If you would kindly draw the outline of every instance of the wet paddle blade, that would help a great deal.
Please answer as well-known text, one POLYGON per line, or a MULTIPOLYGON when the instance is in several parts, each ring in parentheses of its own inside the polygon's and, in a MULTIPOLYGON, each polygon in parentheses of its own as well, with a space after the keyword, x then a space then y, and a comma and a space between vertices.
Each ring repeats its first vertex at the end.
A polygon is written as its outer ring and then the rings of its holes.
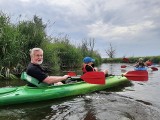
POLYGON ((127 79, 135 81, 148 81, 148 72, 146 71, 130 71, 123 75, 123 77, 124 75, 127 79))
POLYGON ((121 68, 126 68, 128 66, 125 65, 121 65, 121 68))
POLYGON ((81 80, 82 79, 86 82, 92 84, 105 84, 105 76, 103 72, 89 72, 85 73, 85 74, 81 76, 81 80))
POLYGON ((154 71, 158 71, 158 68, 154 67, 152 67, 150 68, 154 71))

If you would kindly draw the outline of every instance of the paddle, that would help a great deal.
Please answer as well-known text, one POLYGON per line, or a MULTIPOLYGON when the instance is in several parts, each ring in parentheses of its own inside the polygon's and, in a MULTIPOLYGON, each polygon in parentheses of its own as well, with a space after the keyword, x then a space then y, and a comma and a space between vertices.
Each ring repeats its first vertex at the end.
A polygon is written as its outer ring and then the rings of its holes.
POLYGON ((154 71, 158 71, 158 68, 154 67, 148 67, 150 68, 154 71))
MULTIPOLYGON (((95 84, 105 84, 105 76, 103 72, 88 72, 84 74, 83 74, 80 78, 86 82, 88 83, 95 84)), ((147 81, 148 79, 148 72, 146 71, 128 71, 127 73, 120 75, 116 75, 119 76, 123 76, 121 77, 125 76, 127 79, 135 81, 147 81)), ((68 75, 72 74, 74 73, 70 73, 69 71, 68 75)), ((71 78, 74 78, 72 75, 71 78)), ((76 73, 75 74, 76 76, 76 73)))
POLYGON ((129 63, 129 59, 124 57, 123 60, 125 62, 129 63))
POLYGON ((76 73, 72 72, 68 72, 68 75, 72 76, 69 78, 73 79, 77 79, 80 78, 86 82, 92 84, 105 84, 105 77, 104 72, 88 72, 84 74, 81 76, 76 76, 76 73))
POLYGON ((72 71, 68 71, 68 75, 71 76, 76 76, 76 73, 72 71))
POLYGON ((148 79, 148 72, 146 71, 129 71, 126 73, 121 75, 124 76, 127 78, 127 79, 135 81, 147 81, 148 79))
POLYGON ((121 65, 121 68, 126 68, 128 66, 125 65, 121 65))
POLYGON ((105 77, 104 72, 86 72, 88 73, 83 74, 80 78, 86 82, 88 83, 95 84, 105 84, 105 77))

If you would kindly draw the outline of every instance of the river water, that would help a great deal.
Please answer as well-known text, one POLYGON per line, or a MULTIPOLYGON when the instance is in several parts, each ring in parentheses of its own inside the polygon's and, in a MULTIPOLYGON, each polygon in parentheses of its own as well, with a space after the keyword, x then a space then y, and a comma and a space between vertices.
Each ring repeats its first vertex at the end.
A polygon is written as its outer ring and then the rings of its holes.
MULTIPOLYGON (((148 71, 149 75, 149 79, 147 82, 143 82, 131 81, 131 83, 112 89, 108 89, 88 94, 71 97, 60 99, 42 102, 14 105, 2 107, 0 109, 0 120, 160 120, 160 92, 159 88, 160 84, 160 71, 152 71, 149 67, 148 71)), ((99 68, 103 70, 107 68, 111 74, 120 75, 125 72, 132 70, 134 68, 130 65, 126 68, 122 70, 120 66, 123 64, 102 64, 99 68)), ((19 85, 19 86, 24 84, 23 82, 19 82, 8 80, 10 81, 2 81, 0 84, 1 87, 8 86, 14 86, 19 85)))

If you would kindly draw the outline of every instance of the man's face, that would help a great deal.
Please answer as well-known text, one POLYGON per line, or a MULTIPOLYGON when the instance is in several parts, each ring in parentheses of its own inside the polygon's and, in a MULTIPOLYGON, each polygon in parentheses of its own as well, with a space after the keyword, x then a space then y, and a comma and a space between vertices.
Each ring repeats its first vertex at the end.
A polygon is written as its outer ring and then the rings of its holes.
POLYGON ((41 51, 35 51, 33 55, 32 56, 31 61, 32 59, 32 63, 37 64, 42 64, 43 60, 43 52, 41 51))

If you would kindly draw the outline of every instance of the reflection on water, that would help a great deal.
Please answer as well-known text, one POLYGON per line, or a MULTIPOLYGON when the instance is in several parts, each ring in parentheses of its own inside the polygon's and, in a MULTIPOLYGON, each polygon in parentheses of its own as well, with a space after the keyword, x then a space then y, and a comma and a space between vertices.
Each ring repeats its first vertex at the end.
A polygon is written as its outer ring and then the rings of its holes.
MULTIPOLYGON (((0 120, 14 120, 18 119, 29 120, 82 120, 159 120, 160 116, 160 94, 159 90, 160 82, 159 77, 160 71, 153 71, 149 70, 149 81, 145 82, 137 82, 133 81, 129 83, 122 85, 113 89, 109 89, 105 90, 84 95, 77 96, 61 99, 53 100, 42 102, 38 102, 31 104, 32 103, 26 104, 21 104, 17 105, 0 107, 0 120)), ((121 64, 104 64, 99 67, 103 70, 108 69, 111 74, 119 75, 133 69, 132 67, 128 67, 125 69, 120 68, 121 64)), ((15 82, 11 84, 11 81, 5 83, 4 80, 0 86, 9 85, 14 85, 19 84, 15 82)))
POLYGON ((23 106, 9 108, 7 109, 2 109, 0 112, 1 119, 10 120, 20 119, 29 120, 35 119, 38 120, 63 120, 61 119, 68 120, 159 120, 160 116, 160 111, 158 110, 150 104, 146 104, 141 101, 135 100, 135 99, 120 95, 117 93, 111 93, 113 92, 108 93, 107 91, 102 93, 97 93, 87 94, 83 96, 80 96, 76 98, 68 99, 68 101, 63 101, 46 105, 45 104, 33 105, 32 106, 32 107, 23 106))
POLYGON ((10 79, 6 80, 4 79, 0 79, 0 87, 13 86, 21 86, 26 84, 23 80, 17 79, 10 79))

